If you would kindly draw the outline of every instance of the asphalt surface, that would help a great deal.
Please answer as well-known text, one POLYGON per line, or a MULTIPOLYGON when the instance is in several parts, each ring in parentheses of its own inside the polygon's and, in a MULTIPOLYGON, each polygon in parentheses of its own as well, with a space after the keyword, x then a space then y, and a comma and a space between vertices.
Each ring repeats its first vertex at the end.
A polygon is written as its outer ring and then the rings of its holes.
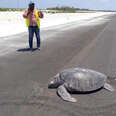
MULTIPOLYGON (((102 89, 96 92, 88 94, 73 94, 72 96, 77 99, 77 103, 72 103, 63 101, 60 97, 57 96, 55 89, 48 89, 48 83, 51 78, 60 71, 69 68, 75 67, 88 68, 104 73, 109 76, 108 81, 116 90, 116 83, 115 79, 116 73, 116 38, 116 15, 104 16, 103 22, 105 20, 102 24, 90 25, 85 25, 79 26, 78 22, 74 22, 66 25, 61 25, 57 27, 51 28, 47 28, 41 31, 41 38, 45 39, 41 43, 41 51, 37 50, 31 51, 28 50, 28 34, 24 33, 8 37, 0 38, 0 100, 0 116, 26 116, 24 115, 33 116, 116 116, 116 91, 112 92, 102 89)), ((97 16, 95 19, 89 20, 84 21, 85 24, 90 22, 96 20, 97 16)), ((36 48, 36 43, 34 43, 34 44, 36 48)))

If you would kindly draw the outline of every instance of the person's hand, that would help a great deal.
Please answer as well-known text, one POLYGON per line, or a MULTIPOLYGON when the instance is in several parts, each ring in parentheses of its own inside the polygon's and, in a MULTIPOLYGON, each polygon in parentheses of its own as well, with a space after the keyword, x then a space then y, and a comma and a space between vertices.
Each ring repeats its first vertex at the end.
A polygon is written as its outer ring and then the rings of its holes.
POLYGON ((43 14, 40 10, 39 12, 39 17, 42 18, 45 16, 43 14))

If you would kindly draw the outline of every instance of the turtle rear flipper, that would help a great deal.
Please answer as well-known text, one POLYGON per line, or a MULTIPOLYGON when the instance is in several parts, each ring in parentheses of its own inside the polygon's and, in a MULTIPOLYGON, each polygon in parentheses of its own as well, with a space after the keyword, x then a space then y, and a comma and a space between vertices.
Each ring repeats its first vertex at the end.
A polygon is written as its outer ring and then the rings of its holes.
POLYGON ((63 100, 71 102, 77 102, 77 100, 75 98, 71 97, 71 96, 66 89, 64 85, 62 85, 58 87, 57 92, 58 94, 63 100))
POLYGON ((113 91, 115 90, 110 84, 106 83, 105 82, 104 87, 105 89, 112 92, 113 91))

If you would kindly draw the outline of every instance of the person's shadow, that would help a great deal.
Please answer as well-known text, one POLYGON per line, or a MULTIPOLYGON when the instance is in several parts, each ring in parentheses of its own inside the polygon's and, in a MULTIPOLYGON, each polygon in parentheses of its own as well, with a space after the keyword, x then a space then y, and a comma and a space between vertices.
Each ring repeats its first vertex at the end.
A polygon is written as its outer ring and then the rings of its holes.
POLYGON ((17 50, 19 52, 26 52, 30 51, 33 52, 39 49, 37 48, 32 48, 34 49, 26 48, 22 48, 17 50))

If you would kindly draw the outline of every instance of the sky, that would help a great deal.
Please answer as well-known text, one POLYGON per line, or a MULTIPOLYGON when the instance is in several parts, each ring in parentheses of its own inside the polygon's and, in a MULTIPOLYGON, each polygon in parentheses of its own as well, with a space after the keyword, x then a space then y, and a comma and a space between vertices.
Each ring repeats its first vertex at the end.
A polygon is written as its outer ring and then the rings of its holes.
MULTIPOLYGON (((34 0, 34 1, 36 4, 36 8, 44 9, 47 8, 59 6, 59 7, 62 6, 68 6, 78 8, 83 8, 93 10, 116 10, 116 0, 34 0)), ((0 8, 27 8, 28 6, 28 4, 30 0, 0 0, 0 8)))

